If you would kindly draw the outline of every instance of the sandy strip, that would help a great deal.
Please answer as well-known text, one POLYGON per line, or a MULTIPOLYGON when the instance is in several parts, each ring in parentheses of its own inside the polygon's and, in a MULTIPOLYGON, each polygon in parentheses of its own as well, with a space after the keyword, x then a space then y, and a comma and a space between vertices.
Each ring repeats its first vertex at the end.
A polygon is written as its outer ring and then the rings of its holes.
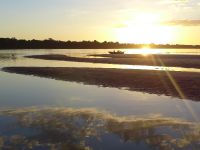
MULTIPOLYGON (((32 58, 50 60, 72 61, 79 62, 101 63, 110 64, 118 64, 133 65, 137 65, 156 66, 177 67, 194 68, 199 68, 200 70, 200 56, 194 56, 188 55, 190 56, 179 55, 181 56, 176 55, 172 56, 166 55, 151 55, 147 56, 135 55, 113 55, 111 58, 110 55, 105 55, 108 57, 106 57, 103 55, 105 58, 88 58, 76 57, 72 57, 64 55, 56 54, 52 54, 50 55, 37 55, 27 56, 25 57, 32 58)), ((103 56, 101 55, 95 55, 98 56, 103 56)))
POLYGON ((184 73, 180 72, 151 71, 139 70, 132 70, 114 69, 92 68, 76 68, 58 67, 54 68, 50 67, 7 67, 2 69, 7 72, 14 73, 29 75, 33 75, 37 76, 50 78, 67 81, 74 81, 79 82, 90 85, 95 85, 107 87, 126 88, 129 90, 144 92, 149 93, 166 95, 176 97, 183 99, 189 99, 197 101, 200 101, 200 94, 199 90, 200 84, 200 73, 192 73, 188 72, 184 73))

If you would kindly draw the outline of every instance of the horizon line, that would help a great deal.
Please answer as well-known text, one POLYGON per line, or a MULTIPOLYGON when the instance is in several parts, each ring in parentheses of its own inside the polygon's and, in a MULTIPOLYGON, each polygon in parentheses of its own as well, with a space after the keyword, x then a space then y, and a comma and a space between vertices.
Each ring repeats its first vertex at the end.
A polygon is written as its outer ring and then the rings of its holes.
POLYGON ((39 39, 27 39, 12 37, 0 37, 0 39, 9 39, 18 40, 33 41, 33 40, 40 41, 45 41, 49 40, 50 41, 65 42, 90 42, 105 43, 105 42, 110 43, 126 44, 129 45, 141 45, 145 46, 156 45, 154 46, 159 45, 166 45, 177 46, 175 45, 184 46, 200 46, 200 44, 185 44, 175 43, 177 44, 173 43, 164 43, 166 44, 162 43, 163 44, 155 43, 133 43, 129 42, 125 43, 127 42, 112 41, 108 41, 104 40, 106 41, 90 40, 78 40, 80 41, 72 40, 59 40, 51 38, 39 39))

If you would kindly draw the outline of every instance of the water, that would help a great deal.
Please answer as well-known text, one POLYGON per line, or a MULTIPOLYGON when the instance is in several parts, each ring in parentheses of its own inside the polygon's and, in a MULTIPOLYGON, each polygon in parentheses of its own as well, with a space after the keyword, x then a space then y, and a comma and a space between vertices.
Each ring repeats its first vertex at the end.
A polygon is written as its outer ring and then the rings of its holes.
MULTIPOLYGON (((75 49, 73 50, 65 50, 61 49, 63 50, 1 50, 0 53, 1 57, 0 58, 1 64, 0 62, 0 67, 9 66, 33 66, 54 67, 79 67, 100 68, 111 68, 130 69, 151 70, 162 70, 173 71, 194 72, 200 72, 200 69, 191 68, 173 67, 148 66, 130 65, 105 64, 97 63, 87 63, 60 61, 54 61, 44 60, 34 59, 28 58, 24 58, 24 56, 31 55, 53 54, 61 54, 70 56, 81 57, 88 57, 88 55, 96 54, 100 54, 107 53, 113 50, 103 50, 105 49, 91 50, 86 49, 80 50, 75 49)), ((162 54, 181 54, 200 55, 200 50, 193 50, 183 49, 183 51, 173 49, 170 51, 167 49, 161 50, 162 54)), ((133 53, 137 54, 142 53, 140 49, 125 49, 127 50, 122 50, 128 53, 133 53)), ((155 53, 152 49, 150 52, 155 53)), ((156 48, 155 51, 159 51, 156 48)))
MULTIPOLYGON (((94 149, 139 149, 143 150, 156 149, 185 149, 200 148, 199 142, 199 127, 200 103, 189 100, 183 100, 166 96, 130 91, 123 89, 101 87, 93 85, 85 85, 81 83, 61 81, 50 79, 8 73, 0 71, 0 107, 2 111, 0 117, 0 144, 1 149, 8 146, 19 149, 32 147, 34 149, 50 149, 54 147, 58 149, 66 148, 77 149, 89 148, 94 149)), ((45 54, 59 53, 74 56, 79 56, 83 57, 92 53, 101 53, 109 50, 20 50, 11 50, 7 51, 0 51, 0 67, 13 66, 52 66, 91 67, 91 63, 83 63, 39 60, 23 58, 24 55, 45 54)), ((196 51, 183 50, 185 54, 196 54, 196 51)), ((92 64, 92 67, 104 67, 105 64, 92 64)), ((109 65, 111 68, 118 65, 109 65)))

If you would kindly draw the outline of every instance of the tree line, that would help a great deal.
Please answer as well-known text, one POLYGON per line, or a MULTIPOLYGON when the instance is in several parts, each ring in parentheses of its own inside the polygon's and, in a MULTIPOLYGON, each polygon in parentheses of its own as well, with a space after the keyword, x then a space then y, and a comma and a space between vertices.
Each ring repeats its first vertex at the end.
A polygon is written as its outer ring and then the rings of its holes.
POLYGON ((184 45, 176 44, 172 45, 168 44, 134 44, 128 43, 110 42, 106 41, 102 42, 99 42, 95 40, 93 41, 65 41, 55 40, 51 38, 43 40, 36 40, 34 39, 30 40, 11 38, 0 38, 0 49, 114 49, 133 48, 141 48, 147 46, 153 48, 200 48, 200 45, 184 45))

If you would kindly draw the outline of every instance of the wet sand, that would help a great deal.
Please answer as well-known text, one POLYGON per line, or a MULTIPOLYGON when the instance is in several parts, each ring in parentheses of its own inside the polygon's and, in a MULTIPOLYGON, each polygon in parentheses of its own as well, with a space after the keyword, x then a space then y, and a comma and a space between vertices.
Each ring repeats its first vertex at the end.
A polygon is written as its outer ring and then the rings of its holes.
POLYGON ((200 84, 200 73, 196 73, 184 72, 186 73, 178 72, 155 71, 135 70, 112 69, 94 68, 78 68, 56 67, 57 68, 47 67, 7 67, 2 69, 7 72, 14 73, 29 75, 33 75, 41 77, 51 78, 59 80, 69 81, 73 81, 82 83, 90 85, 95 85, 107 87, 125 88, 129 90, 155 94, 161 95, 165 95, 175 97, 182 99, 190 99, 196 101, 200 101, 200 94, 199 90, 200 84))
POLYGON ((200 55, 188 55, 172 54, 96 54, 92 55, 88 55, 90 56, 99 57, 103 57, 118 58, 142 58, 140 59, 144 58, 155 57, 153 58, 168 59, 166 58, 171 59, 169 58, 173 59, 171 58, 176 59, 200 59, 200 55))
POLYGON ((145 56, 136 54, 132 55, 124 54, 126 55, 112 55, 108 54, 98 55, 94 55, 92 56, 101 57, 106 57, 104 58, 88 58, 76 57, 72 57, 64 55, 56 54, 53 54, 49 55, 37 55, 27 56, 25 57, 32 58, 50 60, 72 61, 81 62, 100 63, 113 64, 118 64, 133 65, 137 65, 156 66, 177 67, 194 68, 199 68, 200 70, 200 55, 149 55, 145 56))

